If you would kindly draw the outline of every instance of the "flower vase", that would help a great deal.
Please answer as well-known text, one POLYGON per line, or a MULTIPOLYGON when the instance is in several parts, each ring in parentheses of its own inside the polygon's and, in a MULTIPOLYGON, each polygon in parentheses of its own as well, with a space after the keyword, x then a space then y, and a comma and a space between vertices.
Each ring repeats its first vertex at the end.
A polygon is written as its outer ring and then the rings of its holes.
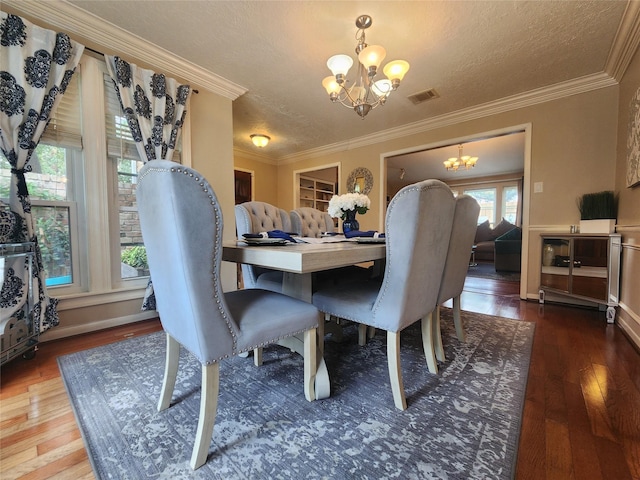
POLYGON ((348 210, 344 212, 346 217, 342 225, 343 233, 346 235, 347 232, 354 230, 359 230, 359 224, 355 217, 356 217, 356 210, 348 210))

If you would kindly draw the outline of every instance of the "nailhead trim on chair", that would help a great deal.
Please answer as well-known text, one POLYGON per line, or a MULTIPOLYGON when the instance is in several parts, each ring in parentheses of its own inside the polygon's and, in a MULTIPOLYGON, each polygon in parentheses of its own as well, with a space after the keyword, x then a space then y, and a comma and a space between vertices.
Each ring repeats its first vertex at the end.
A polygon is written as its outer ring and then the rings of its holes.
MULTIPOLYGON (((213 266, 212 276, 213 284, 217 286, 214 292, 214 297, 220 313, 224 320, 233 339, 232 355, 237 355, 237 340, 234 330, 227 316, 222 308, 220 297, 222 293, 219 280, 215 272, 215 266, 221 256, 221 252, 217 242, 214 247, 213 258, 213 266)), ((213 196, 205 186, 205 182, 202 182, 200 178, 196 176, 191 172, 179 167, 170 167, 170 173, 182 173, 189 176, 198 182, 204 193, 206 193, 211 200, 211 205, 215 207, 216 203, 213 200, 213 196)), ((216 234, 219 239, 222 233, 220 222, 219 209, 213 207, 216 230, 216 234)), ((166 169, 154 168, 149 168, 145 175, 152 171, 162 172, 166 172, 166 169)), ((215 362, 229 357, 229 355, 225 355, 216 359, 209 363, 215 363, 215 362)))
MULTIPOLYGON (((218 287, 214 292, 214 296, 216 303, 233 339, 233 343, 232 354, 223 355, 211 361, 206 363, 208 365, 239 354, 245 352, 251 351, 255 349, 273 344, 282 339, 304 333, 307 329, 302 329, 291 334, 280 336, 269 341, 252 346, 242 350, 237 350, 237 338, 234 330, 231 325, 225 312, 223 311, 220 298, 223 294, 214 268, 212 274, 214 283, 218 287)), ((200 182, 200 179, 192 173, 179 167, 173 167, 169 170, 173 173, 183 173, 191 177, 198 182, 204 193, 207 193, 211 201, 211 205, 215 206, 216 202, 213 201, 213 196, 205 186, 205 182, 200 182)), ((222 235, 219 213, 219 209, 214 208, 214 214, 216 229, 216 233, 218 238, 222 235)), ((214 267, 217 263, 218 259, 221 258, 221 250, 217 242, 214 247, 214 267)), ((165 169, 156 168, 150 169, 142 176, 146 176, 150 171, 165 172, 165 169)))

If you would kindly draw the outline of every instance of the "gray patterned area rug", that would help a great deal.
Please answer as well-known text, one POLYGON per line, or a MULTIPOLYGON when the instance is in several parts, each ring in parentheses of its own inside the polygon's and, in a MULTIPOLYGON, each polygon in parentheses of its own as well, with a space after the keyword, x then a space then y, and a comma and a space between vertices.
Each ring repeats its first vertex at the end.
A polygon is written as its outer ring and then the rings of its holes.
POLYGON ((386 335, 380 331, 364 348, 357 345, 357 329, 353 325, 345 327, 342 342, 327 340, 325 357, 331 380, 331 398, 307 403, 303 393, 303 358, 278 345, 264 349, 264 366, 254 367, 252 357, 224 360, 220 369, 220 394, 216 421, 207 464, 193 472, 188 465, 196 429, 200 396, 200 366, 196 359, 182 349, 181 365, 171 408, 159 413, 156 409, 163 376, 165 343, 162 331, 57 358, 97 479, 392 479, 509 479, 514 473, 534 327, 533 323, 463 312, 467 333, 467 343, 457 341, 449 309, 443 309, 443 338, 447 355, 438 375, 429 374, 422 349, 419 323, 405 330, 401 337, 401 355, 408 409, 403 412, 395 409, 389 383, 386 356, 386 335))

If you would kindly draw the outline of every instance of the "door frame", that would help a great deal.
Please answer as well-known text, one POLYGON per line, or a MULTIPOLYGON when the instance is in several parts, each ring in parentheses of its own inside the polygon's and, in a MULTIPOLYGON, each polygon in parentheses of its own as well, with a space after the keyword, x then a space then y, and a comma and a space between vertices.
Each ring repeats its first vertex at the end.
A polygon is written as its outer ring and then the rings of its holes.
POLYGON ((380 173, 382 192, 380 199, 380 213, 379 224, 384 225, 386 210, 387 184, 387 158, 394 156, 411 153, 427 149, 431 149, 483 139, 489 137, 524 131, 525 135, 524 156, 524 169, 522 191, 522 241, 520 295, 520 299, 527 299, 529 247, 529 231, 531 196, 531 151, 532 123, 527 123, 505 127, 499 129, 458 137, 428 143, 380 154, 380 173))

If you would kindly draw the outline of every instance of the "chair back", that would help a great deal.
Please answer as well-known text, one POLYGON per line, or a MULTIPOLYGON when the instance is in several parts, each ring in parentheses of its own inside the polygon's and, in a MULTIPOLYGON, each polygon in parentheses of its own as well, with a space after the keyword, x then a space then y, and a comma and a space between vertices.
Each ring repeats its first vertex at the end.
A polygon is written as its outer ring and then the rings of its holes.
POLYGON ((384 277, 372 310, 375 325, 388 331, 398 332, 433 311, 436 305, 448 249, 455 206, 455 200, 449 186, 438 180, 426 180, 403 188, 392 198, 387 211, 385 223, 386 245, 386 263, 384 277))
MULTIPOLYGON (((240 204, 235 206, 236 233, 240 240, 245 233, 258 233, 273 230, 281 230, 287 232, 292 232, 291 222, 289 214, 284 210, 265 202, 255 201, 240 204)), ((256 288, 258 277, 263 273, 271 271, 260 267, 242 264, 242 275, 245 288, 256 288)))
POLYGON ((228 314, 219 276, 222 251, 223 216, 215 194, 207 181, 196 171, 171 161, 154 160, 145 164, 140 171, 136 193, 141 229, 144 240, 160 320, 165 331, 196 356, 201 363, 210 363, 224 356, 233 354, 238 331, 237 326, 228 314))
POLYGON ((304 237, 313 237, 317 238, 321 236, 323 232, 335 232, 335 226, 332 218, 327 212, 323 212, 317 209, 309 207, 301 207, 290 212, 290 218, 292 227, 292 231, 304 237))
POLYGON ((468 195, 459 195, 456 199, 452 230, 440 291, 437 304, 442 303, 461 294, 468 269, 471 252, 477 227, 477 222, 480 210, 480 206, 474 198, 468 195))
POLYGON ((246 233, 256 233, 274 230, 281 230, 287 232, 291 232, 291 223, 289 214, 284 210, 265 202, 255 201, 250 201, 235 206, 236 230, 239 238, 246 233))

